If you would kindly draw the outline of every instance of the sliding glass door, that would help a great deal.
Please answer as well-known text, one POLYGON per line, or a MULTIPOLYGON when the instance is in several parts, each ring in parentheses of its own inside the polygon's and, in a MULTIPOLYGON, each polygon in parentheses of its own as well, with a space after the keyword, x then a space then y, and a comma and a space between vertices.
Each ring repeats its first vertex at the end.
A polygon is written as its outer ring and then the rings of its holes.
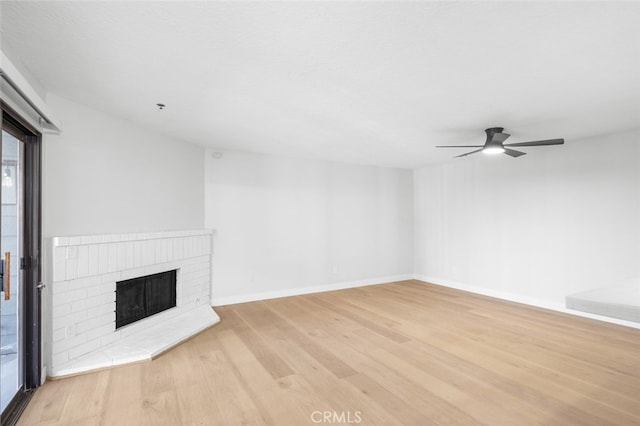
POLYGON ((24 407, 31 390, 39 384, 40 364, 40 219, 40 141, 38 135, 23 124, 15 113, 11 114, 3 103, 2 108, 1 182, 0 231, 0 420, 2 424, 16 417, 24 407))

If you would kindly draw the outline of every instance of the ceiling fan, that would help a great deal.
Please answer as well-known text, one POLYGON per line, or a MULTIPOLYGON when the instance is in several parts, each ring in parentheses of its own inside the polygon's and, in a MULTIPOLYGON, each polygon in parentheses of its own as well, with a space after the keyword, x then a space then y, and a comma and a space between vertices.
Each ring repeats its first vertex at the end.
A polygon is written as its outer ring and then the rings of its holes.
POLYGON ((498 154, 503 153, 513 157, 518 157, 526 154, 525 152, 514 150, 506 147, 518 146, 522 147, 552 145, 559 145, 564 144, 564 138, 534 141, 505 144, 504 143, 511 135, 503 132, 504 128, 500 127, 493 127, 485 130, 487 137, 484 145, 469 145, 447 146, 435 146, 439 148, 480 148, 475 150, 456 156, 454 158, 467 156, 481 151, 486 154, 498 154))

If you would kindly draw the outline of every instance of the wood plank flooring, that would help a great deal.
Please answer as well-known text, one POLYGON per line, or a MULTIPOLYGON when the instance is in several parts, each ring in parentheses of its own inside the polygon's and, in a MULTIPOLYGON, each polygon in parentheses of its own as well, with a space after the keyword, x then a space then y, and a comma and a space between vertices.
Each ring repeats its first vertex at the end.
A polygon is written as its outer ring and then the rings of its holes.
POLYGON ((223 322, 152 361, 45 383, 36 393, 18 424, 27 425, 300 425, 327 424, 406 425, 452 424, 459 425, 640 425, 640 330, 562 314, 414 281, 407 281, 216 308, 223 322))

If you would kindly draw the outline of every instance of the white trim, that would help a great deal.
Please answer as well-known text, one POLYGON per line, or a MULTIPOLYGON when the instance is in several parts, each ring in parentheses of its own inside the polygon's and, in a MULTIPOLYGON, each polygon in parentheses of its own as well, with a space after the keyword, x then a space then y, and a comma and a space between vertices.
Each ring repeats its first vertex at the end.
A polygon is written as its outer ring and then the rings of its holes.
POLYGON ((532 306, 551 310, 568 314, 597 320, 638 329, 640 329, 640 323, 613 318, 569 309, 561 304, 528 297, 515 294, 482 287, 474 286, 444 279, 415 274, 413 278, 418 281, 450 288, 462 290, 495 298, 524 304, 532 306))
POLYGON ((413 279, 413 275, 409 274, 402 275, 390 276, 353 281, 306 287, 289 289, 285 289, 263 292, 223 297, 211 297, 211 303, 212 307, 263 300, 300 295, 330 291, 366 286, 413 279))

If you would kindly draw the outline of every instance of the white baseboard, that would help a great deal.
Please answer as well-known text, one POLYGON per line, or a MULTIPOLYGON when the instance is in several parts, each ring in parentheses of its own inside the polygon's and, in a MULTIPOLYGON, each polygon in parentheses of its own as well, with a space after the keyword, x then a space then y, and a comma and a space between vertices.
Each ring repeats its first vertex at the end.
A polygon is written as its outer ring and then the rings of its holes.
POLYGON ((413 279, 436 285, 457 289, 500 299, 565 313, 576 316, 584 317, 633 328, 640 329, 640 323, 578 311, 566 308, 564 305, 543 300, 487 288, 479 287, 457 282, 439 278, 420 275, 414 275, 413 279))
POLYGON ((390 276, 355 281, 335 283, 323 285, 286 289, 223 297, 211 297, 211 306, 220 306, 241 303, 278 298, 344 289, 381 284, 398 281, 409 280, 415 277, 411 274, 390 276))

